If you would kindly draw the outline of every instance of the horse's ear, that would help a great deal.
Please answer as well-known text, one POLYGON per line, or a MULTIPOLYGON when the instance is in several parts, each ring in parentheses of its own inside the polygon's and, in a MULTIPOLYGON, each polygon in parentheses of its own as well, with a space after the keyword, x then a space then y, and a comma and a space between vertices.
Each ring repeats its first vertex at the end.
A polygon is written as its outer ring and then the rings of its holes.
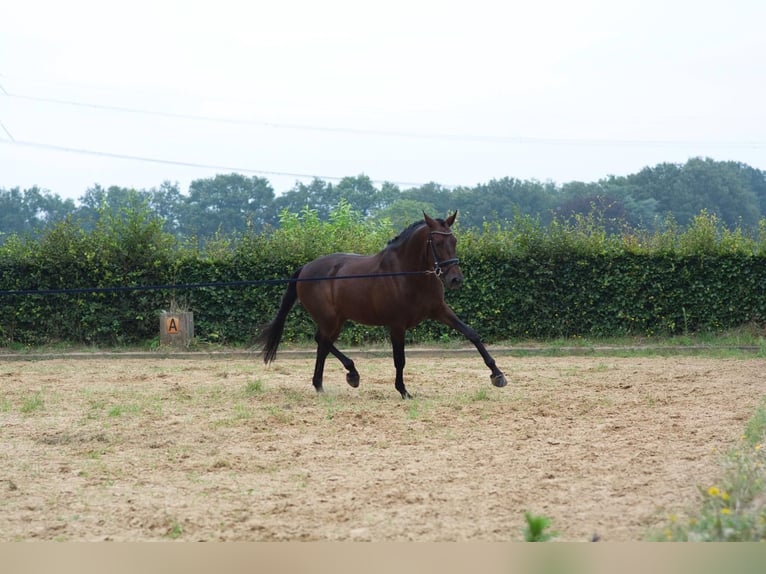
POLYGON ((457 210, 445 220, 445 222, 448 227, 452 227, 455 221, 457 214, 457 210))
POLYGON ((438 223, 430 217, 423 211, 424 220, 429 228, 434 229, 438 227, 438 223))

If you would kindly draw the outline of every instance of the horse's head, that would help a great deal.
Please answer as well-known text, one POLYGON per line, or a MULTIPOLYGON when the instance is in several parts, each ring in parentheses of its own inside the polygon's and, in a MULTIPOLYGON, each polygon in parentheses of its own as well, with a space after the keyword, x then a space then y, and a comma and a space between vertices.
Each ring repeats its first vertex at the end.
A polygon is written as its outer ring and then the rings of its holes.
POLYGON ((453 289, 458 288, 463 281, 463 277, 456 254, 456 239, 452 232, 451 228, 456 218, 457 211, 444 220, 431 218, 424 212, 424 219, 429 231, 429 256, 433 258, 434 271, 442 280, 447 287, 453 289))

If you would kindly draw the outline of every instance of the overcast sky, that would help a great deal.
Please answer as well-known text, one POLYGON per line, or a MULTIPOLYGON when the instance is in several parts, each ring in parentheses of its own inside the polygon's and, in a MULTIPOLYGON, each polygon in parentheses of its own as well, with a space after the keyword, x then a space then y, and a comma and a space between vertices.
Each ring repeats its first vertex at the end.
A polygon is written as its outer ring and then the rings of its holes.
POLYGON ((556 181, 594 181, 609 175, 625 175, 664 161, 682 163, 694 156, 740 161, 766 171, 766 3, 762 0, 573 0, 436 1, 288 0, 240 2, 149 1, 113 2, 5 0, 0 13, 0 188, 40 186, 64 197, 77 198, 95 184, 149 189, 169 179, 186 192, 191 181, 233 171, 268 178, 278 194, 316 176, 329 180, 361 174, 405 188, 433 181, 449 186, 474 185, 505 177, 556 181))

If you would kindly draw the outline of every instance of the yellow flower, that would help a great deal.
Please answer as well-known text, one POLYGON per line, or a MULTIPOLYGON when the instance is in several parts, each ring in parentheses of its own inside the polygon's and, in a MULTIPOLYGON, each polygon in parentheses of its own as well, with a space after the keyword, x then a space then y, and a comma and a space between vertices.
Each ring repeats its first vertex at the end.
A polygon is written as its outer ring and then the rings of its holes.
POLYGON ((711 486, 708 490, 707 492, 709 496, 714 497, 715 497, 719 496, 720 492, 717 486, 711 486))
POLYGON ((730 499, 730 495, 726 492, 725 491, 721 493, 721 498, 723 501, 727 501, 730 499))
POLYGON ((727 507, 723 508, 720 511, 721 514, 727 515, 731 514, 731 509, 727 507))
POLYGON ((756 451, 761 449, 763 444, 759 443, 754 446, 754 447, 756 451))

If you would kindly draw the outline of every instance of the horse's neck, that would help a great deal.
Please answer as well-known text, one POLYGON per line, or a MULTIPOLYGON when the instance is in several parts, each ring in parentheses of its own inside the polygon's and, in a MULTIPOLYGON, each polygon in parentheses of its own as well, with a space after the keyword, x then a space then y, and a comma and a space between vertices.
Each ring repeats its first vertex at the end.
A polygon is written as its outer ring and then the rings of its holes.
POLYGON ((425 270, 429 268, 430 263, 427 257, 426 242, 420 233, 416 233, 406 241, 396 246, 389 246, 381 252, 383 265, 393 268, 404 269, 410 271, 414 271, 425 270))

